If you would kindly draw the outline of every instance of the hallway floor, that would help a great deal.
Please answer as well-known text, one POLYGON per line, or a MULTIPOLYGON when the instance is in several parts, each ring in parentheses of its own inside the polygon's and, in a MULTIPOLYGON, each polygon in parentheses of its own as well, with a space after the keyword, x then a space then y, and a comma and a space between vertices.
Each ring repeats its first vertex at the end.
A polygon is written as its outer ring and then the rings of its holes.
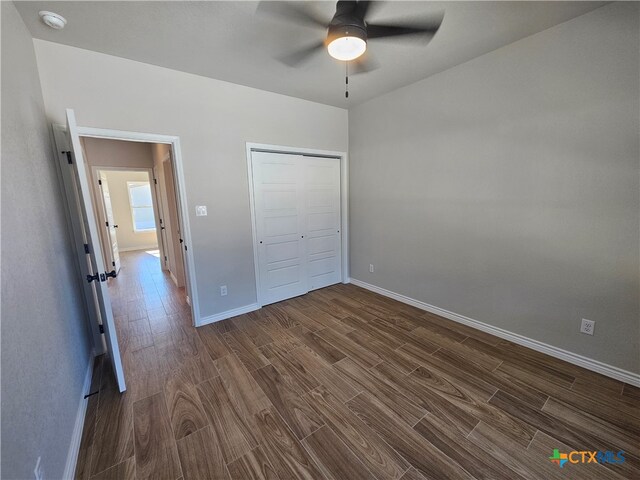
POLYGON ((83 479, 254 479, 446 479, 627 479, 640 477, 640 389, 633 387, 351 285, 337 285, 195 330, 184 295, 161 270, 158 258, 143 251, 122 254, 122 271, 110 287, 128 389, 119 395, 107 360, 99 356, 94 369, 92 391, 100 389, 89 401, 76 476, 83 479), (565 454, 573 450, 624 452, 625 463, 568 464, 561 468, 549 459, 556 449, 565 454))

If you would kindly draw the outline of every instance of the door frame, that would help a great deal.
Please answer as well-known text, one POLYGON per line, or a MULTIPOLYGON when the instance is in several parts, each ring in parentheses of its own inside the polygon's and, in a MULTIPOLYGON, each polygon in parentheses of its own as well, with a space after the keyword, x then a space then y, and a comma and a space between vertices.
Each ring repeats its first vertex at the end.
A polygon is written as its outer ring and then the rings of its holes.
MULTIPOLYGON (((86 137, 146 143, 169 144, 171 148, 175 178, 177 199, 183 236, 184 256, 186 260, 185 265, 187 281, 185 287, 187 294, 187 299, 192 311, 192 321, 194 326, 199 324, 200 312, 195 271, 195 261, 193 255, 193 249, 188 247, 193 246, 189 220, 187 199, 180 141, 178 136, 137 132, 78 126, 78 133, 80 137, 86 137)), ((54 129, 59 128, 66 130, 64 126, 54 125, 54 129)), ((123 166, 115 169, 127 170, 123 166)), ((145 168, 136 168, 140 170, 145 168)), ((150 177, 153 178, 153 172, 150 177)))
POLYGON ((261 152, 299 155, 312 157, 335 158, 340 160, 340 205, 341 245, 341 254, 342 284, 350 283, 349 268, 349 247, 348 188, 349 184, 348 173, 348 156, 346 152, 332 151, 277 145, 246 142, 246 154, 252 233, 255 278, 256 296, 258 309, 265 305, 260 290, 260 276, 259 272, 258 243, 256 228, 256 219, 252 163, 251 153, 255 151, 261 152))

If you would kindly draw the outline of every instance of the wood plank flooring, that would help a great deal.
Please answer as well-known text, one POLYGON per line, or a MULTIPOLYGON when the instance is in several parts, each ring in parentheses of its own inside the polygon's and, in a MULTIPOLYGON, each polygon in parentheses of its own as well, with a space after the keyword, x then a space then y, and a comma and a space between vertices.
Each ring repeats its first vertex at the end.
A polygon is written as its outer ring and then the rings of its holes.
POLYGON ((109 285, 129 390, 119 395, 107 359, 97 358, 91 388, 100 392, 89 398, 76 475, 80 479, 143 479, 147 478, 235 480, 254 479, 377 479, 381 480, 468 479, 640 479, 640 389, 602 376, 351 285, 337 285, 195 330, 184 295, 160 269, 159 259, 146 252, 122 253, 122 271, 109 285), (625 450, 623 464, 567 464, 561 469, 549 460, 554 448, 566 453, 572 450, 625 450))

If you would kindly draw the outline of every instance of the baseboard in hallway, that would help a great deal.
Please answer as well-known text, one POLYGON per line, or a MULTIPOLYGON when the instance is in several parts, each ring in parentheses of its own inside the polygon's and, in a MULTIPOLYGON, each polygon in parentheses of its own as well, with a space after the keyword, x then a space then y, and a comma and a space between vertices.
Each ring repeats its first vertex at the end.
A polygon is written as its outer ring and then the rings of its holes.
POLYGON ((158 245, 157 244, 155 245, 140 246, 130 247, 126 247, 117 249, 121 252, 131 252, 147 250, 158 249, 158 245))

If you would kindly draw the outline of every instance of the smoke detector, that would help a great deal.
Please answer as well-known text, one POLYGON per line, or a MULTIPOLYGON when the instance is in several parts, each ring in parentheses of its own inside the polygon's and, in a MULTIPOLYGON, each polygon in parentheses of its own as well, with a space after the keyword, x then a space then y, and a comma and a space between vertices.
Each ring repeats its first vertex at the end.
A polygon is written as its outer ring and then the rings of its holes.
POLYGON ((58 14, 52 12, 46 11, 40 11, 39 15, 44 23, 50 27, 57 30, 63 29, 67 22, 67 20, 62 16, 58 14))

